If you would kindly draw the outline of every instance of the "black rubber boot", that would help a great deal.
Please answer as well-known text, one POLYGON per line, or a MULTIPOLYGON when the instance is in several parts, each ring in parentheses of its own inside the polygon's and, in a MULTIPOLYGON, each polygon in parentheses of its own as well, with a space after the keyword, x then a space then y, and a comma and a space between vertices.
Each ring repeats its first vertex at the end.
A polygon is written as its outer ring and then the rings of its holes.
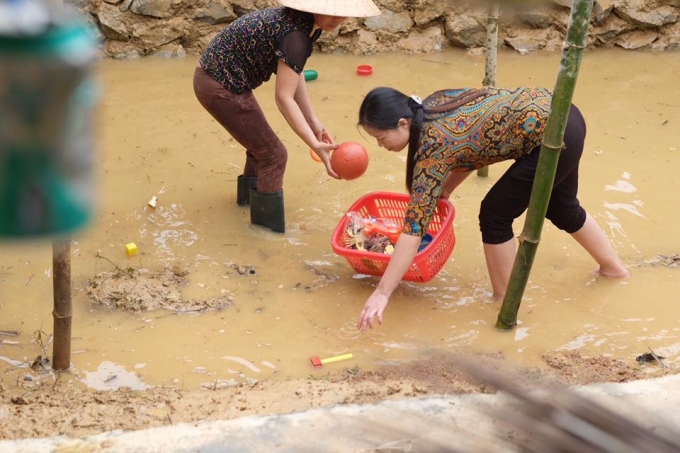
POLYGON ((241 206, 248 205, 250 202, 250 189, 256 189, 257 181, 257 176, 249 176, 239 175, 237 179, 237 204, 241 206))
POLYGON ((251 223, 269 228, 274 232, 285 233, 285 222, 284 207, 283 190, 269 193, 261 193, 254 189, 250 193, 250 207, 251 223))

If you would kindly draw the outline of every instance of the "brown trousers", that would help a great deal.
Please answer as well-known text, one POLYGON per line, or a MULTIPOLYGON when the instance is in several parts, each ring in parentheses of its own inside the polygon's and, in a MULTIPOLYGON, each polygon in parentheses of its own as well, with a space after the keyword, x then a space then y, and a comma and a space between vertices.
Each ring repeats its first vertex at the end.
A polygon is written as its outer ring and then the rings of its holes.
POLYGON ((283 189, 283 178, 287 161, 287 150, 268 123, 261 108, 251 90, 246 91, 241 94, 232 93, 216 81, 202 68, 197 67, 194 76, 194 92, 201 105, 228 131, 230 135, 246 149, 246 162, 243 172, 244 176, 257 176, 257 190, 264 193, 273 192, 283 189))

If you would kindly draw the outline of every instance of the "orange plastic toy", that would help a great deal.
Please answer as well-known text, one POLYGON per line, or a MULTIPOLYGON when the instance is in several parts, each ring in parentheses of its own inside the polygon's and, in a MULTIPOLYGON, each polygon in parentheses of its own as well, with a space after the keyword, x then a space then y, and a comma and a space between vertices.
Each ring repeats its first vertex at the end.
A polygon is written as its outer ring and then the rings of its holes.
POLYGON ((312 148, 310 148, 309 153, 310 153, 310 157, 316 162, 321 163, 322 161, 320 158, 312 148))

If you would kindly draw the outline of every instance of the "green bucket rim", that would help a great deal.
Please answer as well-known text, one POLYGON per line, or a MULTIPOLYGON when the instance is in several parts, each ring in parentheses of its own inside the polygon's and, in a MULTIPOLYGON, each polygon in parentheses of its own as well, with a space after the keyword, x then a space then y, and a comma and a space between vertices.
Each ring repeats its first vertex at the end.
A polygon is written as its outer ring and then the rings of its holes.
POLYGON ((19 55, 29 53, 49 53, 59 49, 71 41, 83 37, 89 37, 84 27, 79 24, 69 24, 71 25, 50 28, 45 33, 37 35, 10 36, 6 35, 0 35, 0 54, 11 55, 19 55))

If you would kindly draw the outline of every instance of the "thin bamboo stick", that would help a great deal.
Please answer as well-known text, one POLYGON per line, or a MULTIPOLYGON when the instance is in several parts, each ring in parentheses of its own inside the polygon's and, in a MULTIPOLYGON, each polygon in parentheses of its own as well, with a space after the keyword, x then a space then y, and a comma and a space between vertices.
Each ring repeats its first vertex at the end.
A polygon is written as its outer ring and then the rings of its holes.
POLYGON ((551 104, 551 111, 546 127, 524 228, 519 238, 519 246, 502 306, 497 320, 496 327, 503 330, 510 330, 517 324, 517 314, 540 240, 541 233, 553 185, 557 164, 561 150, 570 108, 583 54, 587 41, 588 26, 590 21, 594 0, 574 0, 571 9, 571 15, 561 62, 551 104))
MULTIPOLYGON (((496 81, 498 38, 498 26, 501 12, 499 4, 495 2, 489 5, 487 28, 485 71, 485 77, 482 83, 483 86, 496 86, 496 81)), ((489 171, 488 166, 477 169, 477 176, 482 177, 488 177, 489 171)))

